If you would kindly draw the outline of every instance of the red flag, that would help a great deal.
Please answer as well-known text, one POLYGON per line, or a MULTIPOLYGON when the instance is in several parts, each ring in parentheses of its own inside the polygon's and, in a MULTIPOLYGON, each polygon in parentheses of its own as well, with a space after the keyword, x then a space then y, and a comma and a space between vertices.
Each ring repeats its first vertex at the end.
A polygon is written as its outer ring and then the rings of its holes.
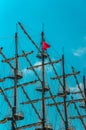
POLYGON ((49 43, 48 45, 44 40, 42 43, 42 50, 45 50, 50 47, 49 43))

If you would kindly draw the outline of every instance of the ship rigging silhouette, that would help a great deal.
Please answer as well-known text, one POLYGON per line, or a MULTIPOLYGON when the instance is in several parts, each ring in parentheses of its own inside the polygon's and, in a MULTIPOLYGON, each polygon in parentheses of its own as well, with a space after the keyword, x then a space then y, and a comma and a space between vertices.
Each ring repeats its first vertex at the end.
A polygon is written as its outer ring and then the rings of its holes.
MULTIPOLYGON (((47 49, 52 48, 49 44, 46 43, 46 40, 44 34, 44 30, 42 30, 40 48, 38 45, 27 32, 22 24, 23 23, 18 22, 18 28, 20 28, 23 33, 30 43, 35 49, 30 51, 23 50, 19 51, 19 38, 18 29, 15 35, 15 48, 13 44, 13 46, 14 52, 15 50, 14 56, 10 57, 9 57, 4 53, 5 47, 4 49, 1 45, 0 49, 1 65, 5 65, 4 66, 4 71, 7 71, 6 72, 5 76, 0 74, 0 96, 1 100, 0 113, 0 128, 6 130, 25 130, 23 129, 30 130, 79 130, 77 126, 77 125, 81 125, 80 130, 86 130, 86 93, 85 74, 83 77, 83 89, 82 89, 78 80, 78 76, 80 73, 80 71, 75 71, 74 67, 71 68, 72 72, 70 73, 66 73, 65 68, 65 62, 64 53, 60 58, 53 60, 55 59, 52 59, 50 53, 49 55, 47 49), (69 85, 68 87, 67 80, 68 78, 72 78, 75 82, 78 89, 78 91, 71 91, 69 85), (34 59, 34 52, 36 51, 35 59, 41 63, 35 65, 35 64, 30 61, 34 59), (25 71, 27 72, 27 77, 25 77, 25 76, 21 69, 21 65, 22 65, 24 64, 25 71), (60 74, 57 69, 59 63, 61 66, 61 74, 60 74), (9 74, 8 68, 10 69, 11 73, 9 74), (78 98, 76 98, 76 95, 79 95, 78 98), (51 71, 51 73, 49 76, 49 71, 51 71), (3 106, 4 102, 5 104, 3 109, 3 106), (29 72, 31 71, 32 75, 29 72), (73 122, 78 122, 76 123, 73 122)), ((10 50, 6 50, 10 53, 12 51, 10 50)), ((27 50, 31 50, 28 47, 27 50)), ((25 44, 22 46, 26 46, 25 44)))

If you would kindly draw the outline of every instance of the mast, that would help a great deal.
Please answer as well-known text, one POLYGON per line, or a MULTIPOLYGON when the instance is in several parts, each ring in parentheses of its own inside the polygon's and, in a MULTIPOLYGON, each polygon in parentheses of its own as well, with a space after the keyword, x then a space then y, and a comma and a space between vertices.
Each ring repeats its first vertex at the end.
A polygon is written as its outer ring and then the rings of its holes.
POLYGON ((18 69, 18 35, 16 31, 15 36, 15 57, 16 55, 15 63, 16 61, 15 66, 15 78, 14 83, 16 87, 14 87, 14 101, 15 111, 16 113, 17 100, 17 85, 18 79, 17 81, 18 69))
MULTIPOLYGON (((42 98, 42 127, 40 128, 34 129, 37 130, 52 130, 52 128, 50 124, 47 124, 46 113, 46 109, 45 106, 46 108, 45 104, 46 106, 45 99, 45 93, 49 91, 49 87, 47 85, 46 87, 45 78, 45 67, 44 69, 45 65, 45 62, 44 64, 45 58, 47 58, 48 55, 47 54, 45 51, 47 49, 42 48, 45 46, 43 46, 43 42, 45 42, 44 36, 44 32, 42 30, 41 37, 41 51, 40 51, 38 55, 37 53, 37 58, 41 59, 42 65, 41 63, 42 69, 41 77, 42 75, 41 84, 41 88, 37 88, 36 90, 40 92, 41 92, 42 98)), ((41 79, 38 77, 37 75, 38 79, 41 79)))
POLYGON ((86 105, 86 86, 85 79, 85 75, 83 75, 83 83, 84 89, 85 101, 85 107, 86 105))
MULTIPOLYGON (((43 98, 42 103, 42 117, 43 115, 42 119, 42 123, 43 121, 42 126, 43 130, 45 129, 45 99, 44 101, 45 95, 45 90, 44 92, 45 87, 45 83, 44 74, 45 76, 44 72, 45 74, 44 69, 44 50, 42 48, 42 100, 43 98)), ((42 42, 44 41, 44 33, 43 30, 41 36, 42 34, 42 42)), ((42 44, 42 43, 41 43, 41 44, 42 44)))
POLYGON ((64 97, 64 105, 65 117, 65 130, 68 130, 68 121, 67 112, 66 99, 66 87, 65 78, 65 74, 64 61, 64 53, 62 56, 63 61, 62 59, 62 65, 63 71, 62 69, 63 73, 63 93, 65 94, 64 97))
POLYGON ((17 100, 17 86, 18 78, 17 80, 18 68, 18 35, 16 31, 15 36, 15 58, 16 56, 15 61, 14 75, 14 87, 15 85, 14 90, 14 103, 12 115, 13 116, 12 125, 12 130, 15 130, 15 120, 16 120, 14 115, 16 114, 17 100))

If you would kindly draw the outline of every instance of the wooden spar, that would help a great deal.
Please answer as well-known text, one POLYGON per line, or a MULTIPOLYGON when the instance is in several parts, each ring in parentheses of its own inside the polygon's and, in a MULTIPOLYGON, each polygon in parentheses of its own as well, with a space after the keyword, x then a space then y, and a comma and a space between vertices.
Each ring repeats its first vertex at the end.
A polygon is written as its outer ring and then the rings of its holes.
MULTIPOLYGON (((45 77, 43 76, 45 76, 44 63, 44 54, 43 56, 44 50, 42 48, 42 54, 41 52, 42 58, 42 129, 44 130, 45 128, 45 120, 46 122, 45 113, 45 100, 43 100, 45 97, 45 90, 44 92, 45 86, 45 77)), ((41 44, 41 49, 42 47, 42 43, 44 40, 44 32, 42 31, 41 35, 42 39, 41 44)))
MULTIPOLYGON (((6 56, 1 52, 3 51, 0 51, 0 53, 5 60, 7 60, 6 56)), ((14 68, 11 63, 7 61, 8 65, 14 70, 14 68)))
POLYGON ((15 58, 16 56, 15 60, 15 64, 14 77, 15 75, 14 82, 14 87, 15 85, 14 90, 14 102, 15 112, 16 114, 17 101, 17 90, 18 80, 16 75, 18 74, 18 35, 19 34, 15 33, 15 58))
MULTIPOLYGON (((17 88, 24 87, 30 84, 34 84, 38 81, 40 80, 35 80, 33 81, 28 82, 21 84, 17 85, 17 88)), ((15 86, 14 86, 7 88, 3 89, 4 92, 5 91, 6 91, 14 89, 15 86)), ((2 92, 2 90, 0 90, 0 94, 2 92)))
MULTIPOLYGON (((5 118, 1 120, 0 119, 0 124, 3 124, 9 121, 12 121, 14 119, 11 117, 7 117, 5 118)), ((13 129, 12 128, 12 130, 13 130, 13 129)))
MULTIPOLYGON (((78 82, 78 80, 75 74, 74 76, 75 80, 78 87, 80 91, 83 98, 84 100, 84 94, 83 96, 82 90, 78 82)), ((73 74, 75 72, 74 69, 74 67, 72 67, 73 74)))
MULTIPOLYGON (((86 130, 86 126, 79 111, 77 107, 75 102, 73 102, 75 109, 76 110, 78 115, 80 116, 78 117, 81 117, 80 119, 82 123, 82 124, 86 130)), ((74 101, 73 97, 71 95, 71 99, 74 101)))
POLYGON ((8 118, 4 118, 3 120, 0 120, 0 124, 3 124, 7 122, 8 120, 9 122, 8 118))
POLYGON ((15 130, 15 125, 16 121, 14 115, 16 114, 17 104, 17 87, 18 81, 17 77, 18 71, 18 35, 16 31, 15 36, 15 63, 14 76, 14 105, 12 111, 12 118, 13 116, 12 125, 12 130, 15 130))
MULTIPOLYGON (((68 103, 67 106, 72 103, 75 102, 84 102, 85 99, 78 99, 74 100, 69 100, 65 102, 68 103)), ((51 107, 57 105, 61 105, 65 103, 63 102, 56 102, 56 104, 54 103, 50 104, 46 104, 51 107)))
MULTIPOLYGON (((46 63, 44 63, 44 65, 48 65, 58 63, 62 61, 62 59, 60 59, 58 60, 46 63)), ((34 66, 33 66, 29 68, 26 69, 31 70, 34 68, 34 69, 42 66, 42 64, 34 66)))
POLYGON ((18 127, 15 129, 17 130, 29 128, 36 126, 38 126, 42 125, 42 122, 38 122, 36 123, 30 124, 18 127))
POLYGON ((85 107, 86 105, 86 85, 85 76, 83 76, 83 83, 84 89, 85 101, 85 107))
POLYGON ((36 43, 32 40, 31 36, 28 34, 23 26, 19 21, 18 23, 20 27, 23 31, 24 33, 27 37, 32 43, 41 54, 41 52, 39 48, 36 43))
MULTIPOLYGON (((27 104, 36 103, 40 101, 42 101, 42 97, 41 99, 35 99, 33 100, 20 103, 21 104, 27 104)), ((45 100, 50 99, 58 98, 57 97, 57 95, 53 95, 51 98, 51 96, 45 97, 45 100)), ((85 99, 78 99, 76 100, 73 101, 75 102, 84 102, 85 99)), ((61 105, 65 103, 63 102, 56 102, 56 106, 57 105, 61 105)), ((74 102, 72 101, 72 100, 69 100, 65 102, 69 104, 72 103, 74 102)), ((49 106, 54 106, 55 104, 55 103, 51 103, 53 104, 46 104, 49 106)))
POLYGON ((67 78, 67 77, 75 75, 80 74, 80 71, 77 72, 76 72, 69 74, 65 74, 65 76, 61 75, 63 76, 54 77, 50 78, 53 80, 63 78, 67 78))
MULTIPOLYGON (((42 120, 42 119, 39 114, 36 108, 32 102, 31 103, 31 104, 35 112, 40 120, 42 120)), ((24 88, 22 86, 21 88, 22 90, 29 102, 31 101, 30 97, 29 96, 26 92, 24 88)))
MULTIPOLYGON (((0 79, 0 82, 3 82, 7 79, 13 77, 11 76, 7 76, 5 77, 0 79)), ((14 77, 13 78, 14 80, 14 77)))
POLYGON ((1 94, 3 95, 5 100, 10 108, 12 109, 12 106, 9 101, 7 97, 3 91, 1 87, 0 86, 0 90, 3 92, 1 94))
POLYGON ((65 81, 66 83, 65 78, 65 74, 64 61, 64 53, 62 56, 63 61, 62 59, 62 65, 63 71, 62 69, 63 73, 63 93, 65 94, 64 99, 64 106, 65 118, 65 130, 68 130, 68 126, 69 128, 68 123, 68 116, 67 111, 66 98, 66 93, 65 95, 66 91, 66 85, 65 81))
MULTIPOLYGON (((24 102, 20 103, 22 104, 25 104, 36 103, 43 100, 42 98, 40 99, 35 99, 30 101, 24 102)), ((45 97, 45 100, 52 98, 56 98, 57 96, 58 95, 54 95, 51 97, 52 96, 45 97)))
POLYGON ((82 115, 80 116, 74 116, 68 118, 70 119, 75 119, 86 118, 86 115, 82 115))
POLYGON ((4 82, 6 78, 6 77, 3 78, 2 79, 1 77, 0 82, 4 82))
POLYGON ((85 91, 83 91, 79 92, 81 91, 79 91, 74 92, 69 92, 72 94, 81 94, 81 92, 83 93, 85 91))
POLYGON ((1 52, 3 48, 4 47, 0 47, 0 54, 1 52))
MULTIPOLYGON (((19 58, 27 56, 33 53, 33 51, 29 52, 27 52, 27 53, 16 56, 19 58)), ((10 58, 3 60, 1 61, 3 62, 9 62, 16 59, 16 57, 12 57, 14 58, 10 58)))

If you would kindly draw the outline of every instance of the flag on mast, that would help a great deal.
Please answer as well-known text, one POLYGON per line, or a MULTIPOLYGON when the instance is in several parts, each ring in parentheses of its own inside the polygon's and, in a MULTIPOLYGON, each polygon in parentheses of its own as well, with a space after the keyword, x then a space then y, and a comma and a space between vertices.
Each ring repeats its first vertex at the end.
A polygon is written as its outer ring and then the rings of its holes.
POLYGON ((42 50, 45 50, 49 48, 51 46, 44 41, 42 43, 42 50))

